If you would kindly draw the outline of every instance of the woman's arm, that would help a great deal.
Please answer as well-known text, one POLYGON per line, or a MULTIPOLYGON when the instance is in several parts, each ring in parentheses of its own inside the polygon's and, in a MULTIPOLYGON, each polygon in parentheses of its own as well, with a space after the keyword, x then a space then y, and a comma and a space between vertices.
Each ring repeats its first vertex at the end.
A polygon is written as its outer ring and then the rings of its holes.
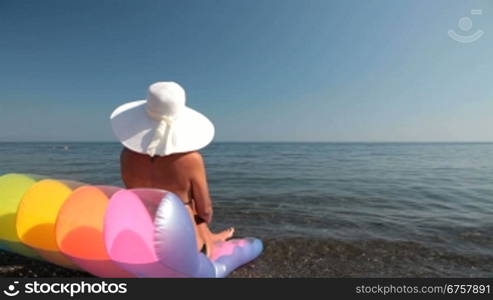
POLYGON ((194 201, 197 214, 201 219, 207 223, 211 223, 213 211, 212 208, 212 204, 209 193, 206 173, 205 166, 203 159, 200 153, 195 152, 193 158, 194 162, 191 182, 192 190, 192 196, 194 201))

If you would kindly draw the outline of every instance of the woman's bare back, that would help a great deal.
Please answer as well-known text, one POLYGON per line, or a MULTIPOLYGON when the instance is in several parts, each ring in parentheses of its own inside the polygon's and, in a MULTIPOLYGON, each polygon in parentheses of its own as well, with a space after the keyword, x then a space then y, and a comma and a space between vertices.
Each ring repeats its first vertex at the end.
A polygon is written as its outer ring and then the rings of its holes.
POLYGON ((196 215, 205 222, 210 223, 212 216, 212 205, 209 193, 206 174, 205 167, 201 154, 197 152, 179 153, 166 156, 152 158, 147 155, 134 152, 125 148, 122 152, 121 157, 121 171, 123 180, 127 188, 158 188, 170 191, 178 195, 185 204, 189 204, 196 215))
POLYGON ((192 199, 191 191, 192 191, 191 183, 193 175, 191 171, 198 168, 193 167, 197 160, 196 156, 201 154, 194 152, 174 154, 167 156, 151 158, 150 156, 134 152, 124 148, 121 155, 121 171, 123 180, 126 186, 130 188, 142 187, 147 188, 158 188, 168 190, 178 195, 185 204, 190 203, 192 199))
POLYGON ((231 237, 234 232, 233 227, 217 234, 212 234, 209 230, 206 224, 211 222, 212 214, 212 205, 209 194, 204 163, 201 154, 197 152, 179 153, 166 156, 151 158, 150 156, 134 152, 125 148, 121 154, 121 173, 123 181, 127 188, 158 188, 173 192, 178 195, 187 206, 192 219, 197 223, 196 230, 198 249, 202 249, 203 242, 208 245, 207 250, 208 255, 210 255, 215 241, 223 241, 231 237))

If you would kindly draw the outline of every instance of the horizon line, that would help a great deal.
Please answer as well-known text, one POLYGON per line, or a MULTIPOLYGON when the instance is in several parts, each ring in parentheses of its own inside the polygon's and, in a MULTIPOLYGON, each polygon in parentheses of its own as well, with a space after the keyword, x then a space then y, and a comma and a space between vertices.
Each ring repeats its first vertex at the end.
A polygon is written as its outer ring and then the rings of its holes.
MULTIPOLYGON (((221 140, 219 141, 212 141, 211 144, 216 143, 369 143, 407 143, 411 144, 424 143, 493 143, 493 141, 397 141, 366 141, 362 140, 334 141, 292 141, 288 140, 270 141, 263 141, 247 140, 243 141, 225 140, 221 140)), ((0 140, 0 143, 121 143, 118 141, 101 141, 93 140, 95 141, 85 140, 78 141, 64 140, 48 140, 44 141, 36 140, 23 140, 25 141, 6 140, 4 141, 0 140)))

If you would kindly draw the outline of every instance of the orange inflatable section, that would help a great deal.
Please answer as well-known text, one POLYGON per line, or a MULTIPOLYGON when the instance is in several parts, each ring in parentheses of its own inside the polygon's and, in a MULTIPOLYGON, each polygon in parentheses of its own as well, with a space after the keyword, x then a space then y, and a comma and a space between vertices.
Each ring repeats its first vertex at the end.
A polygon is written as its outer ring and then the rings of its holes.
POLYGON ((101 186, 83 186, 75 190, 64 203, 60 210, 56 225, 56 239, 57 245, 61 252, 67 256, 82 269, 87 271, 96 276, 101 277, 134 277, 134 276, 120 268, 111 261, 107 253, 104 242, 103 233, 104 219, 109 200, 112 195, 121 189, 115 187, 101 186))

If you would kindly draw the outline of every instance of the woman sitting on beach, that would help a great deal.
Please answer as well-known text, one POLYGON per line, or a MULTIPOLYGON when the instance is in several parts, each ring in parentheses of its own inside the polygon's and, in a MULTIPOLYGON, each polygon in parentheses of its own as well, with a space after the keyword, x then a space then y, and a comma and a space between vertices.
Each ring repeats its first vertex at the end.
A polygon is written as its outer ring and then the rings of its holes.
POLYGON ((175 193, 183 201, 196 225, 197 246, 200 252, 205 247, 206 254, 210 257, 215 242, 224 241, 232 237, 235 229, 231 228, 217 234, 212 233, 208 227, 212 219, 212 205, 208 189, 205 166, 201 154, 197 151, 210 143, 214 135, 214 126, 207 118, 198 112, 185 106, 185 92, 181 86, 173 82, 156 82, 149 87, 147 100, 134 101, 118 107, 111 116, 112 126, 116 135, 124 146, 121 156, 121 172, 123 181, 127 188, 159 188, 175 193))

